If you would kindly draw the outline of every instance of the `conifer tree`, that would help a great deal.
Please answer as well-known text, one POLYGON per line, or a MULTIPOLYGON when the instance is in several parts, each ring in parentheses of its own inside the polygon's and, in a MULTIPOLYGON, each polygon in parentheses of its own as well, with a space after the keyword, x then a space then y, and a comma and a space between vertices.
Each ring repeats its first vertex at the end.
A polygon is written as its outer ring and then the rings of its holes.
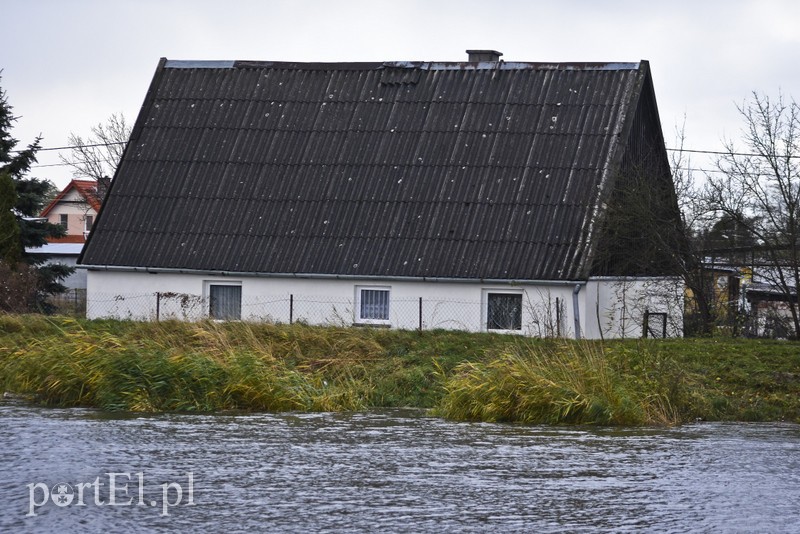
POLYGON ((13 181, 8 173, 2 173, 0 176, 0 261, 4 262, 11 268, 15 268, 21 258, 21 248, 20 233, 14 212, 16 201, 16 194, 13 181))
POLYGON ((16 149, 18 141, 11 136, 11 127, 17 119, 12 113, 12 107, 8 104, 5 92, 0 85, 0 175, 9 176, 12 186, 11 192, 7 191, 7 187, 0 186, 0 202, 2 210, 2 229, 10 220, 7 215, 9 202, 14 203, 11 211, 17 226, 17 232, 9 231, 9 238, 20 243, 16 245, 19 256, 11 252, 12 245, 4 246, 0 244, 0 254, 5 258, 0 258, 8 269, 14 270, 18 267, 12 263, 19 257, 36 274, 38 290, 31 302, 41 311, 46 310, 45 299, 47 295, 64 291, 65 287, 59 282, 72 273, 73 268, 54 264, 45 264, 47 258, 33 256, 25 253, 25 247, 38 247, 44 245, 48 238, 64 236, 64 229, 60 226, 38 219, 38 215, 57 190, 51 181, 26 176, 28 172, 36 160, 36 153, 40 147, 41 137, 37 137, 33 142, 23 149, 16 149), (16 233, 16 238, 10 234, 16 233))

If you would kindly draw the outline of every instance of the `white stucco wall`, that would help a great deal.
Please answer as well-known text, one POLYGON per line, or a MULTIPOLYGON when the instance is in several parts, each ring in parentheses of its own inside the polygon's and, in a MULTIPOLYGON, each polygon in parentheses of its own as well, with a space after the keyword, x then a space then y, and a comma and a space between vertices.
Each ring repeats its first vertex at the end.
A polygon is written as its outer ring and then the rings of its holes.
MULTIPOLYGON (((87 317, 92 318, 111 317, 142 320, 167 319, 198 320, 208 316, 209 283, 242 285, 241 320, 287 322, 291 320, 317 324, 353 325, 356 321, 356 291, 361 286, 390 289, 389 327, 414 330, 420 326, 420 296, 422 300, 422 328, 426 330, 439 328, 478 331, 486 331, 487 292, 508 292, 522 295, 522 323, 521 334, 540 337, 575 337, 573 283, 544 283, 518 285, 447 282, 353 280, 219 276, 187 274, 104 271, 89 271, 87 282, 87 317)), ((640 337, 642 330, 642 314, 647 305, 651 311, 661 311, 660 300, 649 297, 644 307, 632 303, 633 295, 646 296, 662 283, 630 281, 619 287, 619 281, 602 279, 581 284, 578 301, 581 330, 584 337, 594 338, 605 337, 640 337), (621 302, 618 298, 620 291, 625 295, 621 302)), ((673 305, 669 313, 677 313, 673 305)))
POLYGON ((604 277, 590 279, 586 286, 585 303, 587 320, 585 334, 586 338, 633 338, 642 337, 646 312, 650 314, 648 322, 649 328, 648 337, 661 337, 663 326, 662 320, 666 318, 666 329, 667 337, 679 337, 683 336, 684 294, 684 284, 680 277, 639 278, 618 278, 604 277))

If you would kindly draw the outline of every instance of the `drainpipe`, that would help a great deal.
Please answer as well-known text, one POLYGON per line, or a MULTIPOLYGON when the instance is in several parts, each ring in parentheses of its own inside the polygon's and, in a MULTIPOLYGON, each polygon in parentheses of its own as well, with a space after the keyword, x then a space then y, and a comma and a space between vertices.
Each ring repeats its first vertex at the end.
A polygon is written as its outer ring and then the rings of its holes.
POLYGON ((579 304, 578 295, 581 288, 581 284, 576 284, 573 290, 573 308, 574 314, 575 334, 575 338, 579 340, 581 339, 580 316, 579 304))

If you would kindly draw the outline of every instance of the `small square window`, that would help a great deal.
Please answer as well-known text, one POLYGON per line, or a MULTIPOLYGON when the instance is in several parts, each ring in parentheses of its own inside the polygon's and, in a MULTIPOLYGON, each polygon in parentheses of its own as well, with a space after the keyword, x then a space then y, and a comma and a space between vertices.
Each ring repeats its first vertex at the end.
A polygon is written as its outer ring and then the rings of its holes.
POLYGON ((373 324, 389 324, 390 289, 379 287, 357 287, 357 316, 356 320, 358 323, 373 324))
POLYGON ((214 284, 212 283, 208 285, 209 305, 209 317, 213 319, 227 321, 241 319, 241 303, 242 289, 240 285, 226 284, 214 284))
POLYGON ((508 331, 521 330, 522 316, 522 294, 514 293, 487 293, 487 330, 506 330, 508 331))

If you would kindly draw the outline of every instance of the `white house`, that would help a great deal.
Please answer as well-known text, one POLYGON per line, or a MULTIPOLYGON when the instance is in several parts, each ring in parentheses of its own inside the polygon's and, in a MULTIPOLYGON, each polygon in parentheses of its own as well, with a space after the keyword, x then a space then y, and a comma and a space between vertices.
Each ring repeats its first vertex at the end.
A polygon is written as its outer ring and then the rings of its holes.
POLYGON ((681 334, 683 288, 676 274, 674 253, 647 245, 649 227, 677 226, 678 214, 648 63, 553 63, 503 62, 496 51, 471 51, 468 62, 309 63, 160 60, 123 157, 80 262, 88 271, 88 317, 273 320, 405 328, 446 328, 588 338, 681 334), (636 224, 618 224, 633 182, 658 192, 636 224))

